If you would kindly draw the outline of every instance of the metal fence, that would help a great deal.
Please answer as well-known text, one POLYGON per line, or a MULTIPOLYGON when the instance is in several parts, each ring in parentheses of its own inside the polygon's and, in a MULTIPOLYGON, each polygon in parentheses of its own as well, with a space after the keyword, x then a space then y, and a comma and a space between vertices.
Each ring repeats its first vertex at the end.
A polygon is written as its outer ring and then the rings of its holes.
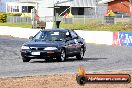
POLYGON ((74 24, 78 23, 82 24, 93 23, 101 23, 99 22, 103 23, 104 19, 105 18, 100 18, 88 16, 83 15, 85 16, 76 16, 78 15, 71 17, 58 16, 56 17, 51 16, 41 17, 40 19, 41 21, 50 22, 61 21, 63 23, 70 24, 74 24))
POLYGON ((66 18, 62 16, 58 17, 49 16, 47 17, 41 17, 40 20, 47 22, 61 21, 62 23, 69 24, 96 24, 94 23, 99 24, 111 24, 124 23, 122 24, 126 23, 131 24, 132 22, 132 18, 130 17, 123 17, 125 18, 121 17, 122 18, 118 17, 107 16, 105 17, 97 17, 93 16, 95 17, 87 16, 75 16, 71 18, 66 18))
POLYGON ((30 17, 26 17, 14 16, 7 16, 7 22, 10 23, 27 23, 31 24, 32 21, 30 17))
MULTIPOLYGON (((107 24, 111 23, 109 24, 124 23, 130 23, 128 24, 132 23, 132 18, 128 17, 122 18, 124 17, 118 18, 120 17, 108 17, 110 16, 106 17, 102 17, 92 16, 94 17, 90 16, 86 16, 82 15, 84 16, 76 16, 69 18, 67 18, 63 16, 58 16, 56 17, 52 16, 42 17, 39 19, 40 21, 49 22, 61 21, 61 23, 70 24, 96 24, 94 23, 99 24, 105 24, 109 23, 107 24)), ((30 23, 30 24, 32 23, 32 19, 28 17, 24 18, 26 17, 14 16, 8 16, 7 18, 7 22, 10 23, 30 23)))

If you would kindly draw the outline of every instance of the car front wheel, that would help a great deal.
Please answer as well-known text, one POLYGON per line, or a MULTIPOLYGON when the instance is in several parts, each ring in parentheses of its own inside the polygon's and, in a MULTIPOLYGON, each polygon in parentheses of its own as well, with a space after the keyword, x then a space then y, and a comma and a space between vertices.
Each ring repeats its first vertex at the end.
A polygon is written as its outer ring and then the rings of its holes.
POLYGON ((23 57, 22 58, 23 62, 29 62, 31 59, 23 57))
POLYGON ((66 60, 66 54, 64 49, 62 49, 61 52, 60 56, 56 59, 61 62, 62 62, 66 60))
POLYGON ((76 58, 79 60, 82 60, 84 55, 84 51, 82 47, 80 50, 80 52, 77 56, 76 54, 76 58))

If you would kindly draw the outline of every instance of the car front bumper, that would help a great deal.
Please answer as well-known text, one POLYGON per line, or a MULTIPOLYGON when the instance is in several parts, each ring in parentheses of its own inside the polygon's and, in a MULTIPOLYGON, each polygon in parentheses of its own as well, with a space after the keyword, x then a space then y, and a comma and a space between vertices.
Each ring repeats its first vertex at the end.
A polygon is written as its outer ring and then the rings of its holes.
POLYGON ((56 58, 60 56, 61 52, 60 50, 50 50, 46 51, 46 50, 41 51, 37 51, 25 50, 21 50, 21 56, 26 58, 37 59, 41 59, 52 58, 56 58))

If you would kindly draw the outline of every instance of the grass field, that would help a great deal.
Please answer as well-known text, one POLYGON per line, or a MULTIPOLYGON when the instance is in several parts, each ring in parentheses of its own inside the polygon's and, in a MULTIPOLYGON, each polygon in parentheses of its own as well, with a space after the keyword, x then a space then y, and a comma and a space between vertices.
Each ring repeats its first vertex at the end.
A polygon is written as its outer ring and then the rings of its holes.
POLYGON ((106 31, 119 32, 132 32, 132 25, 130 24, 97 24, 93 23, 95 24, 61 24, 60 26, 61 28, 74 29, 84 30, 93 31, 106 31))
MULTIPOLYGON (((95 31, 105 31, 120 32, 132 32, 132 25, 130 24, 98 24, 94 23, 88 24, 67 24, 61 23, 60 26, 60 28, 73 29, 80 30, 95 31)), ((33 26, 30 24, 25 24, 27 23, 23 24, 25 23, 21 24, 17 24, 5 23, 0 23, 0 26, 4 26, 19 27, 26 28, 30 28, 33 26)))
POLYGON ((18 27, 27 28, 31 28, 33 26, 31 24, 21 23, 23 24, 18 24, 14 23, 16 24, 8 23, 0 23, 0 26, 5 26, 18 27))

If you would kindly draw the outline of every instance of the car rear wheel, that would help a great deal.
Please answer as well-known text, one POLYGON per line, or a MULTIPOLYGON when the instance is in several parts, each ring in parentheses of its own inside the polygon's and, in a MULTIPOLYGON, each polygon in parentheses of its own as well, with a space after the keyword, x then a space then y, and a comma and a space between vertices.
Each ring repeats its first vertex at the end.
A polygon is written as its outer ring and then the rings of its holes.
POLYGON ((77 56, 76 54, 76 58, 79 60, 82 60, 84 55, 84 51, 82 47, 80 50, 80 52, 77 56))
POLYGON ((31 59, 23 57, 22 58, 23 62, 29 62, 31 59))
POLYGON ((62 49, 61 52, 60 56, 56 59, 61 62, 62 62, 66 60, 66 54, 64 49, 62 49))

